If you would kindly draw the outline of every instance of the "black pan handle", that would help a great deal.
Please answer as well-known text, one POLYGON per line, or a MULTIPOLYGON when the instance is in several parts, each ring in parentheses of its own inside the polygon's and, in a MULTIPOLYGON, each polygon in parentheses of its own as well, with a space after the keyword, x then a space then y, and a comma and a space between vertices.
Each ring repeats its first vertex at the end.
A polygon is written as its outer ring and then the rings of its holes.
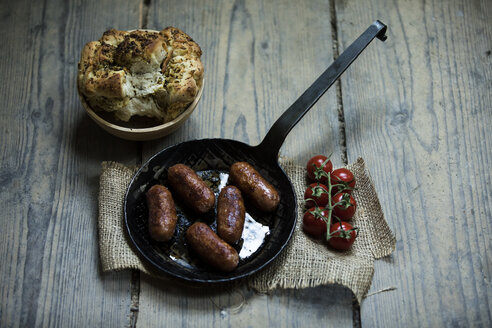
POLYGON ((366 31, 361 34, 358 39, 353 42, 321 75, 277 120, 270 129, 260 144, 255 147, 258 152, 265 160, 277 162, 279 151, 286 137, 290 131, 318 100, 353 62, 375 37, 383 41, 387 38, 385 34, 387 26, 378 20, 368 27, 366 31))

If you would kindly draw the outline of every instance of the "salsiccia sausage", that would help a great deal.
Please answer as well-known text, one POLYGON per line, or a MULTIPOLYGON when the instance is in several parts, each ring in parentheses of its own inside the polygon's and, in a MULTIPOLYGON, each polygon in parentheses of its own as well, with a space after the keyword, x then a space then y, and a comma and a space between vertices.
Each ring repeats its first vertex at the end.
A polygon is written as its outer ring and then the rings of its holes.
POLYGON ((239 256, 236 250, 219 237, 209 226, 201 222, 196 222, 187 229, 186 234, 186 238, 188 243, 191 247, 204 262, 213 267, 221 271, 228 272, 234 270, 237 266, 239 262, 239 256))
POLYGON ((275 211, 279 205, 280 197, 276 189, 262 177, 259 173, 253 166, 246 162, 236 162, 231 166, 229 178, 231 179, 232 184, 236 185, 247 199, 260 210, 267 213, 275 211))
POLYGON ((171 194, 167 188, 161 185, 154 185, 147 191, 146 196, 149 213, 149 231, 151 238, 157 241, 169 241, 173 236, 177 221, 177 216, 173 198, 171 194))
POLYGON ((183 164, 176 164, 168 169, 168 180, 171 187, 186 204, 188 206, 197 213, 204 214, 211 210, 215 204, 215 197, 214 193, 196 173, 193 169, 183 164))
POLYGON ((230 244, 236 243, 241 237, 244 226, 245 218, 245 207, 243 198, 239 189, 234 186, 230 185, 223 188, 218 196, 217 209, 217 234, 225 241, 230 244))

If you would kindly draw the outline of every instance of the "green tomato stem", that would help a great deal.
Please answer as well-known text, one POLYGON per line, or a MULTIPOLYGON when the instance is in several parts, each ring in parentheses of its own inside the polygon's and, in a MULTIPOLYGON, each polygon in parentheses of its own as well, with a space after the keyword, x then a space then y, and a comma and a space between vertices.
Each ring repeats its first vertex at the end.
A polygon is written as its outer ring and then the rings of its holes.
POLYGON ((332 187, 331 180, 331 176, 329 173, 327 176, 329 200, 328 205, 328 220, 327 225, 326 240, 328 241, 331 237, 330 231, 332 215, 333 210, 333 206, 331 204, 331 197, 332 187))

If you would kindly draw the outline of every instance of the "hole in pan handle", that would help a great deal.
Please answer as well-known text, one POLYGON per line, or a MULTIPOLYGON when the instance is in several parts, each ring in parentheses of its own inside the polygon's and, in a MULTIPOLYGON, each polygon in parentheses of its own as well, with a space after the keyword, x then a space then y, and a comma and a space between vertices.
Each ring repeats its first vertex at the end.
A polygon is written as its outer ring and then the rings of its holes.
POLYGON ((330 87, 352 63, 369 44, 375 37, 385 42, 387 26, 378 20, 373 23, 333 62, 303 94, 287 109, 273 125, 268 132, 261 143, 255 147, 256 151, 268 157, 265 160, 271 163, 276 163, 279 151, 288 133, 330 87))

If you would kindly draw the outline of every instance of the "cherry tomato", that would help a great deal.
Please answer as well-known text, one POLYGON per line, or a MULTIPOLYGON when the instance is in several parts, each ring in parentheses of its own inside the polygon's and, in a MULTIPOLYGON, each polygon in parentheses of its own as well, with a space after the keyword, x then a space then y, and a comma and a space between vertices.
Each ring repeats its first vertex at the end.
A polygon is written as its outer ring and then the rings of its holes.
POLYGON ((304 193, 304 200, 306 200, 305 206, 308 208, 316 206, 323 207, 327 205, 329 200, 328 194, 329 194, 328 188, 324 184, 318 183, 311 183, 304 193))
POLYGON ((335 194, 341 191, 346 191, 350 193, 355 186, 355 180, 354 176, 351 171, 345 168, 334 169, 330 176, 332 187, 332 193, 335 194), (342 186, 333 186, 340 183, 342 186))
POLYGON ((327 225, 323 217, 328 219, 329 211, 323 207, 319 208, 313 207, 306 212, 303 217, 303 228, 305 232, 315 237, 320 237, 326 235, 327 229, 327 225))
POLYGON ((315 181, 319 181, 325 184, 327 183, 327 176, 331 173, 333 166, 331 161, 326 156, 318 155, 313 157, 308 161, 307 166, 307 173, 310 180, 315 181))
POLYGON ((339 193, 332 197, 332 205, 337 203, 341 203, 341 204, 334 206, 332 213, 342 221, 348 220, 354 216, 357 207, 355 199, 347 192, 339 193))
POLYGON ((334 248, 338 250, 346 250, 350 249, 355 240, 357 236, 356 230, 349 223, 345 222, 338 223, 338 222, 331 225, 330 230, 331 237, 328 241, 329 245, 334 248))

